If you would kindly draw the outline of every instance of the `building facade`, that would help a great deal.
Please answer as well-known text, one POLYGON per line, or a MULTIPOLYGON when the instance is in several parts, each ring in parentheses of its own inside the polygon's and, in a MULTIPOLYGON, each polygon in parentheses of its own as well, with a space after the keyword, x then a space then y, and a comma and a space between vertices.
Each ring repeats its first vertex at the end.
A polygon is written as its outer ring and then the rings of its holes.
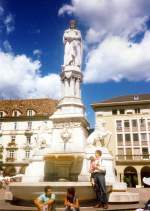
POLYGON ((51 132, 52 128, 52 123, 48 118, 53 114, 56 109, 57 101, 49 99, 28 99, 26 100, 0 100, 0 163, 0 167, 3 172, 4 176, 12 176, 18 173, 24 173, 26 167, 29 163, 32 156, 35 150, 45 144, 50 145, 51 132))
POLYGON ((111 137, 107 140, 106 140, 109 150, 113 156, 115 161, 116 171, 117 176, 120 181, 126 181, 129 187, 134 187, 143 185, 143 177, 150 177, 150 94, 146 94, 144 95, 134 95, 118 97, 114 98, 98 103, 93 104, 92 106, 95 112, 96 124, 99 124, 100 121, 104 122, 105 127, 111 132, 111 137))
MULTIPOLYGON (((95 114, 96 124, 104 122, 106 129, 110 131, 111 135, 105 141, 110 152, 113 156, 118 180, 127 182, 128 186, 132 187, 144 185, 142 181, 143 177, 150 177, 150 94, 145 95, 140 95, 134 96, 134 95, 118 97, 98 103, 92 104, 95 114)), ((55 113, 58 101, 50 99, 27 99, 25 100, 0 100, 0 167, 5 176, 12 176, 19 173, 24 173, 26 167, 29 163, 36 150, 43 145, 51 145, 53 123, 50 117, 55 113)))

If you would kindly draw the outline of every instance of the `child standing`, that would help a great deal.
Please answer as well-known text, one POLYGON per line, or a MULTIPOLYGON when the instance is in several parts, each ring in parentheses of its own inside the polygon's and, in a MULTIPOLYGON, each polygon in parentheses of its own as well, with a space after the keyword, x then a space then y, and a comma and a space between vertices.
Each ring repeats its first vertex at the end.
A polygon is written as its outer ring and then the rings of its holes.
POLYGON ((89 161, 90 159, 90 167, 89 171, 91 174, 90 180, 92 184, 93 188, 95 185, 95 183, 94 172, 96 168, 96 161, 95 163, 96 160, 94 156, 90 156, 89 161))

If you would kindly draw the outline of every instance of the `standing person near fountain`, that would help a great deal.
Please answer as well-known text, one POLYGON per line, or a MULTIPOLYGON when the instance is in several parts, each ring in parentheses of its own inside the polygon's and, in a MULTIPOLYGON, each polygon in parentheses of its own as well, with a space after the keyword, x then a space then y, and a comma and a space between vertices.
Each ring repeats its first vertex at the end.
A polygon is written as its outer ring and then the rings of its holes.
POLYGON ((102 208, 107 209, 108 207, 108 200, 106 190, 105 176, 106 172, 105 168, 102 165, 101 158, 101 154, 102 154, 100 150, 96 150, 95 155, 95 169, 94 167, 93 172, 91 172, 94 176, 94 180, 96 184, 95 193, 96 191, 97 200, 97 204, 93 207, 97 208, 104 207, 102 208))
POLYGON ((79 206, 79 201, 77 197, 76 198, 75 188, 73 187, 71 187, 67 189, 67 193, 64 203, 65 207, 65 211, 80 211, 79 206))
POLYGON ((91 175, 90 180, 92 184, 93 187, 95 187, 95 183, 94 172, 96 165, 95 160, 96 160, 94 156, 92 156, 89 158, 90 162, 90 167, 89 171, 91 175))
POLYGON ((34 200, 34 203, 38 210, 39 211, 56 211, 55 206, 54 208, 55 199, 55 195, 56 194, 52 193, 52 188, 50 186, 46 186, 44 191, 46 192, 42 194, 38 197, 38 198, 34 200))

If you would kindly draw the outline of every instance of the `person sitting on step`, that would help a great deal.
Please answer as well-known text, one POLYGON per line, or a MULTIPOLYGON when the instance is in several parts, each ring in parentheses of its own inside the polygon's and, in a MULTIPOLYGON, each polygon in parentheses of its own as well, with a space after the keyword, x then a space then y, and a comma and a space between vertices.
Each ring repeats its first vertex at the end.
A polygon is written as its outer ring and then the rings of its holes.
POLYGON ((79 206, 79 201, 77 197, 75 192, 75 188, 73 187, 71 187, 67 189, 67 194, 65 198, 64 204, 65 208, 65 211, 80 211, 79 206))
POLYGON ((39 197, 34 200, 34 203, 38 210, 39 211, 53 211, 57 210, 55 208, 55 195, 56 194, 52 193, 52 187, 48 186, 46 186, 44 190, 44 193, 39 196, 39 197))

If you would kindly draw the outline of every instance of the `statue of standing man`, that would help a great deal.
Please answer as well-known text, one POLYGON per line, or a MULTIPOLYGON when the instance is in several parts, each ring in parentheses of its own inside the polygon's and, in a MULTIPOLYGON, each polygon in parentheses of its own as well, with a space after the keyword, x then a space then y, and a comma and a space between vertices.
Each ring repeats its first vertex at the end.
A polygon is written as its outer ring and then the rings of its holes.
POLYGON ((71 20, 70 23, 70 28, 66 30, 65 30, 63 38, 63 42, 65 46, 64 55, 64 66, 69 66, 67 65, 76 66, 80 67, 81 66, 82 56, 82 39, 80 31, 76 29, 76 22, 75 20, 71 20))

